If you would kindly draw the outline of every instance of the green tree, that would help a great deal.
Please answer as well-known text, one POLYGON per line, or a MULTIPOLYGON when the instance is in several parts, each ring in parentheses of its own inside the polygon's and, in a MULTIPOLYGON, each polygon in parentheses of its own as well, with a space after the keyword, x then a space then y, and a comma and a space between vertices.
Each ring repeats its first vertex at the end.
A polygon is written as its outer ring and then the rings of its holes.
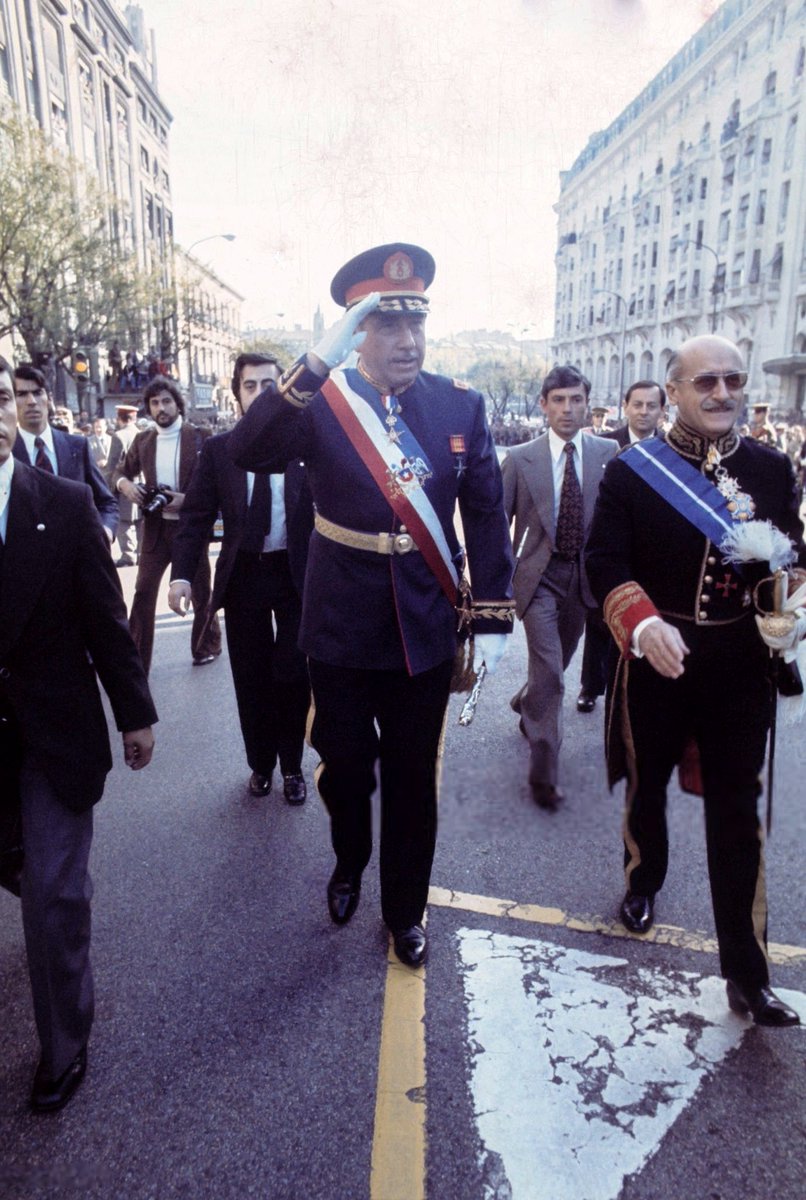
POLYGON ((500 420, 509 412, 517 416, 530 417, 537 412, 539 405, 539 394, 544 372, 534 364, 525 364, 512 360, 485 359, 477 362, 466 372, 467 381, 488 398, 491 417, 500 420))
POLYGON ((65 360, 78 348, 93 350, 117 340, 128 345, 134 331, 143 326, 162 286, 157 278, 141 270, 134 255, 123 251, 113 233, 123 224, 121 208, 75 160, 50 146, 39 128, 12 112, 0 116, 0 335, 15 331, 22 341, 31 360, 48 353, 55 361, 65 360))

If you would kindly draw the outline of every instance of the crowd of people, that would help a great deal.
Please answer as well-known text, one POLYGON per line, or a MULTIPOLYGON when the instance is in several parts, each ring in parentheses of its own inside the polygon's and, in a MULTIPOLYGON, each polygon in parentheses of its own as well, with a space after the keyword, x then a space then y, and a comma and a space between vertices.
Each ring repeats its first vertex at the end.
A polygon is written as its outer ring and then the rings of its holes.
POLYGON ((151 760, 156 713, 148 689, 158 588, 169 570, 169 605, 182 616, 192 611, 191 660, 202 667, 222 654, 221 608, 252 796, 268 795, 278 764, 287 804, 307 801, 302 755, 305 733, 320 759, 314 782, 329 815, 334 862, 323 900, 331 921, 344 926, 355 915, 373 844, 371 797, 380 779, 380 911, 399 961, 416 970, 429 954, 424 919, 437 833, 440 747, 449 695, 498 668, 516 619, 523 622, 527 651, 523 682, 510 701, 529 749, 529 788, 541 810, 562 813, 563 699, 567 666, 585 634, 585 657, 577 709, 590 714, 605 691, 609 784, 626 779, 621 921, 636 936, 650 930, 667 869, 666 790, 674 768, 704 800, 709 875, 719 951, 729 1007, 768 1027, 797 1024, 799 1015, 769 989, 763 835, 757 809, 771 710, 769 661, 781 655, 797 688, 797 653, 806 632, 806 555, 795 474, 804 457, 802 431, 778 431, 754 412, 748 436, 740 436, 747 373, 736 345, 719 336, 690 337, 672 355, 664 380, 637 380, 624 397, 625 424, 614 430, 579 369, 559 364, 546 373, 540 396, 540 426, 517 430, 502 466, 481 395, 462 382, 425 372, 427 291, 437 269, 429 252, 413 244, 391 243, 360 253, 336 273, 330 291, 345 316, 286 370, 271 354, 241 354, 230 385, 241 416, 219 435, 189 422, 179 385, 157 370, 136 404, 118 404, 114 432, 100 418, 68 431, 37 368, 0 361, 0 768, 2 779, 0 883, 20 896, 41 1057, 30 1094, 34 1112, 59 1111, 84 1079, 93 1009, 89 940, 91 814, 112 763, 97 681, 109 696, 129 766, 138 770, 151 760), (132 607, 127 619, 117 567, 137 566, 132 607), (208 544, 217 536, 221 546, 213 585, 208 544), (761 582, 779 567, 778 584, 767 601, 761 582))

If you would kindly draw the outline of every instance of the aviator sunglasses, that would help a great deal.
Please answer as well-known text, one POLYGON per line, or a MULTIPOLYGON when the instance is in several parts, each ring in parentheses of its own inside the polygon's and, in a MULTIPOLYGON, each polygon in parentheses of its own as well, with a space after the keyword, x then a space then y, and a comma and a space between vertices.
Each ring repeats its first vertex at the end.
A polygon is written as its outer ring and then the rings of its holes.
POLYGON ((709 373, 703 373, 691 378, 678 378, 673 381, 691 383, 699 394, 706 395, 714 389, 720 379, 724 380, 726 388, 730 391, 739 391, 745 386, 748 376, 746 372, 735 372, 709 373))

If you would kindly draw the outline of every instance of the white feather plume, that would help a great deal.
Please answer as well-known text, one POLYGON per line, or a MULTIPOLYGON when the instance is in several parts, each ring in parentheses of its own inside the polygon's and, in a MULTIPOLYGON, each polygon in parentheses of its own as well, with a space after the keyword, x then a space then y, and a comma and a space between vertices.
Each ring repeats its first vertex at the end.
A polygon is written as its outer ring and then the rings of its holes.
POLYGON ((726 562, 736 564, 744 562, 768 562, 772 572, 788 567, 795 561, 796 555, 795 548, 789 538, 770 521, 755 520, 736 525, 724 538, 720 547, 726 562))

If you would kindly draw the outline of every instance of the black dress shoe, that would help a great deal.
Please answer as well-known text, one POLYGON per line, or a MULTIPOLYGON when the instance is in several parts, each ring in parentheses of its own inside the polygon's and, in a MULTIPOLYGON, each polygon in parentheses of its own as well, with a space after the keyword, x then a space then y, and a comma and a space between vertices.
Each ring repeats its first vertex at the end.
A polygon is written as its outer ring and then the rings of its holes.
POLYGON ((584 689, 579 692, 576 708, 581 713, 589 713, 594 710, 596 703, 596 697, 589 694, 584 689))
POLYGON ((345 924, 350 920, 358 905, 360 896, 361 874, 347 871, 337 865, 327 886, 327 896, 328 910, 333 922, 339 925, 345 924))
POLYGON ((291 773, 283 775, 283 791, 284 797, 289 805, 298 806, 304 803, 307 795, 306 786, 303 776, 299 773, 291 773))
POLYGON ((425 932, 422 926, 418 924, 411 927, 396 931, 392 931, 395 953, 398 959, 407 966, 418 967, 425 963, 427 955, 427 940, 425 932))
POLYGON ((271 774, 267 777, 257 772, 253 771, 250 776, 248 784, 248 789, 251 795, 256 796, 264 796, 268 794, 271 789, 271 774))
POLYGON ((565 799, 563 791, 555 785, 546 783, 531 783, 530 785, 533 799, 538 806, 547 811, 557 811, 565 799))
POLYGON ((35 1113, 55 1113, 67 1104, 83 1080, 87 1064, 87 1052, 85 1046, 58 1079, 52 1080, 44 1073, 41 1060, 34 1075, 31 1097, 31 1107, 35 1113))
POLYGON ((215 661, 217 655, 213 654, 202 655, 194 656, 193 661, 193 665, 206 665, 215 661))
POLYGON ((731 1010, 742 1015, 751 1013, 756 1024, 771 1027, 782 1027, 800 1024, 799 1014, 787 1005, 767 986, 754 989, 742 989, 731 980, 727 980, 727 999, 731 1010))
POLYGON ((654 895, 639 895, 628 891, 625 896, 620 908, 620 916, 623 924, 630 932, 641 934, 648 932, 654 922, 654 895))

